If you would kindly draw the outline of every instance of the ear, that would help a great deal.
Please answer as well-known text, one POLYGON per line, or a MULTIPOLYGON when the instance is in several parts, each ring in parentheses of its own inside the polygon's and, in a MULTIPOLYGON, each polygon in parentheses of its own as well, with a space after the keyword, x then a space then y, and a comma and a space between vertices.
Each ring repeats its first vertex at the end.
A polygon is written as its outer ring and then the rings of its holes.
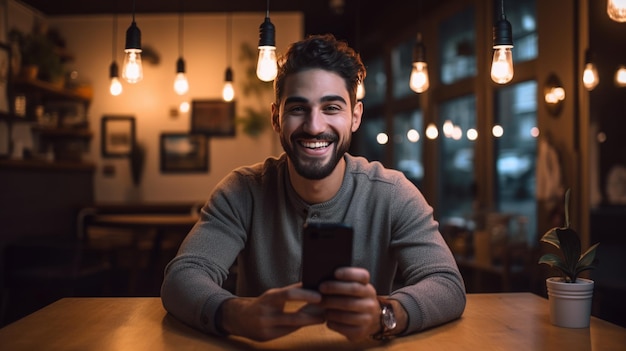
POLYGON ((280 133, 279 109, 279 106, 276 105, 276 103, 272 103, 271 106, 271 123, 274 131, 278 133, 280 133))
POLYGON ((352 123, 351 130, 352 132, 356 132, 360 126, 362 118, 363 109, 363 105, 361 101, 358 101, 355 105, 352 115, 352 123))

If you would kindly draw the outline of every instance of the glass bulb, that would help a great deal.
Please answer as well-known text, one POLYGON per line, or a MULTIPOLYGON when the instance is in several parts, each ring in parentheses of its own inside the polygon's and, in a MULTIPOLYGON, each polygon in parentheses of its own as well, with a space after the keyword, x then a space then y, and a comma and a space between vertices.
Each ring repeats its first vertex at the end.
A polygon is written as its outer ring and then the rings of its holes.
POLYGON ((111 95, 116 96, 120 95, 122 92, 123 88, 121 83, 118 77, 111 77, 110 87, 110 91, 111 95))
POLYGON ((277 67, 276 48, 272 46, 259 46, 259 54, 256 73, 258 78, 263 81, 268 82, 274 80, 277 74, 277 67))
POLYGON ((364 98, 365 94, 365 88, 363 82, 362 82, 357 86, 357 90, 356 95, 357 100, 361 100, 364 98))
POLYGON ((413 91, 417 93, 421 93, 425 91, 429 88, 429 78, 428 74, 427 65, 425 62, 415 62, 414 61, 409 83, 410 87, 413 91))
POLYGON ((615 84, 619 87, 626 87, 626 66, 620 66, 616 72, 615 75, 615 84))
POLYGON ((607 12, 609 17, 613 20, 617 22, 626 22, 626 0, 607 0, 607 12))
POLYGON ((505 84, 509 82, 513 77, 514 73, 511 46, 502 46, 494 47, 495 51, 494 52, 493 60, 491 70, 491 77, 493 81, 499 84, 505 84))
POLYGON ((585 66, 583 74, 583 84, 588 91, 590 91, 594 89, 599 83, 599 77, 598 72, 595 65, 592 63, 587 63, 585 66))
POLYGON ((141 58, 141 49, 125 49, 126 56, 125 54, 122 76, 127 82, 133 84, 138 82, 143 79, 143 72, 141 58))
POLYGON ((226 81, 223 88, 222 93, 223 100, 229 102, 233 100, 235 94, 234 90, 233 83, 229 81, 226 81))
POLYGON ((187 93, 189 89, 189 86, 188 81, 184 72, 178 72, 175 79, 174 84, 174 88, 175 92, 179 95, 183 95, 187 93))

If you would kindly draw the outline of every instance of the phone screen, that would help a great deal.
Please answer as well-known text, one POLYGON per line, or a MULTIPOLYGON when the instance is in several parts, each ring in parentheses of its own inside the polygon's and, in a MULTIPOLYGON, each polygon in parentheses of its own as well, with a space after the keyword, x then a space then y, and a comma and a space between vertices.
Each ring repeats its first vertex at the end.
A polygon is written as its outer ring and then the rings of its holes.
POLYGON ((334 272, 338 267, 352 266, 353 228, 342 223, 309 223, 304 227, 303 238, 302 279, 304 288, 316 290, 321 282, 334 279, 334 272))

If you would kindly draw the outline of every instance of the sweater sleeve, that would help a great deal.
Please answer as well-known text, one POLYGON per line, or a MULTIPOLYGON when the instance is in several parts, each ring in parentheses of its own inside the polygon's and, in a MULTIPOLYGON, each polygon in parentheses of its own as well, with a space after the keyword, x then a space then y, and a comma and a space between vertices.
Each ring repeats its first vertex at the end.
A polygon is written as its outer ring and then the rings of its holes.
POLYGON ((407 311, 409 316, 408 326, 404 333, 408 334, 435 326, 459 318, 464 311, 466 300, 464 283, 455 260, 448 246, 439 231, 438 224, 434 219, 432 209, 427 203, 420 191, 407 180, 404 185, 399 187, 392 207, 393 219, 393 237, 391 245, 398 260, 398 266, 404 282, 404 286, 393 292, 389 297, 399 301, 407 311))
POLYGON ((201 211, 199 220, 185 238, 175 258, 166 266, 164 280, 161 289, 161 297, 164 308, 179 320, 191 326, 208 333, 219 334, 214 322, 217 309, 224 300, 235 297, 230 292, 222 288, 222 284, 228 275, 229 269, 244 246, 246 238, 245 229, 246 221, 245 208, 242 204, 246 202, 244 185, 236 174, 231 174, 218 185, 201 211))

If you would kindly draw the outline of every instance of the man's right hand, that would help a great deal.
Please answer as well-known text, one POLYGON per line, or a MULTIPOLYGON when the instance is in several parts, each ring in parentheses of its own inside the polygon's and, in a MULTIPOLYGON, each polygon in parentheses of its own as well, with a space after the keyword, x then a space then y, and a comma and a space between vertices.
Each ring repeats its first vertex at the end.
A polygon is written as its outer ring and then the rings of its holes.
POLYGON ((221 321, 217 321, 223 330, 230 334, 246 337, 258 341, 264 341, 274 339, 291 333, 302 327, 325 322, 324 311, 315 305, 321 302, 322 297, 320 293, 302 288, 301 283, 297 283, 283 288, 270 289, 257 298, 235 298, 227 300, 221 305, 221 321), (306 303, 303 307, 295 311, 285 311, 284 307, 287 301, 298 301, 306 303))

